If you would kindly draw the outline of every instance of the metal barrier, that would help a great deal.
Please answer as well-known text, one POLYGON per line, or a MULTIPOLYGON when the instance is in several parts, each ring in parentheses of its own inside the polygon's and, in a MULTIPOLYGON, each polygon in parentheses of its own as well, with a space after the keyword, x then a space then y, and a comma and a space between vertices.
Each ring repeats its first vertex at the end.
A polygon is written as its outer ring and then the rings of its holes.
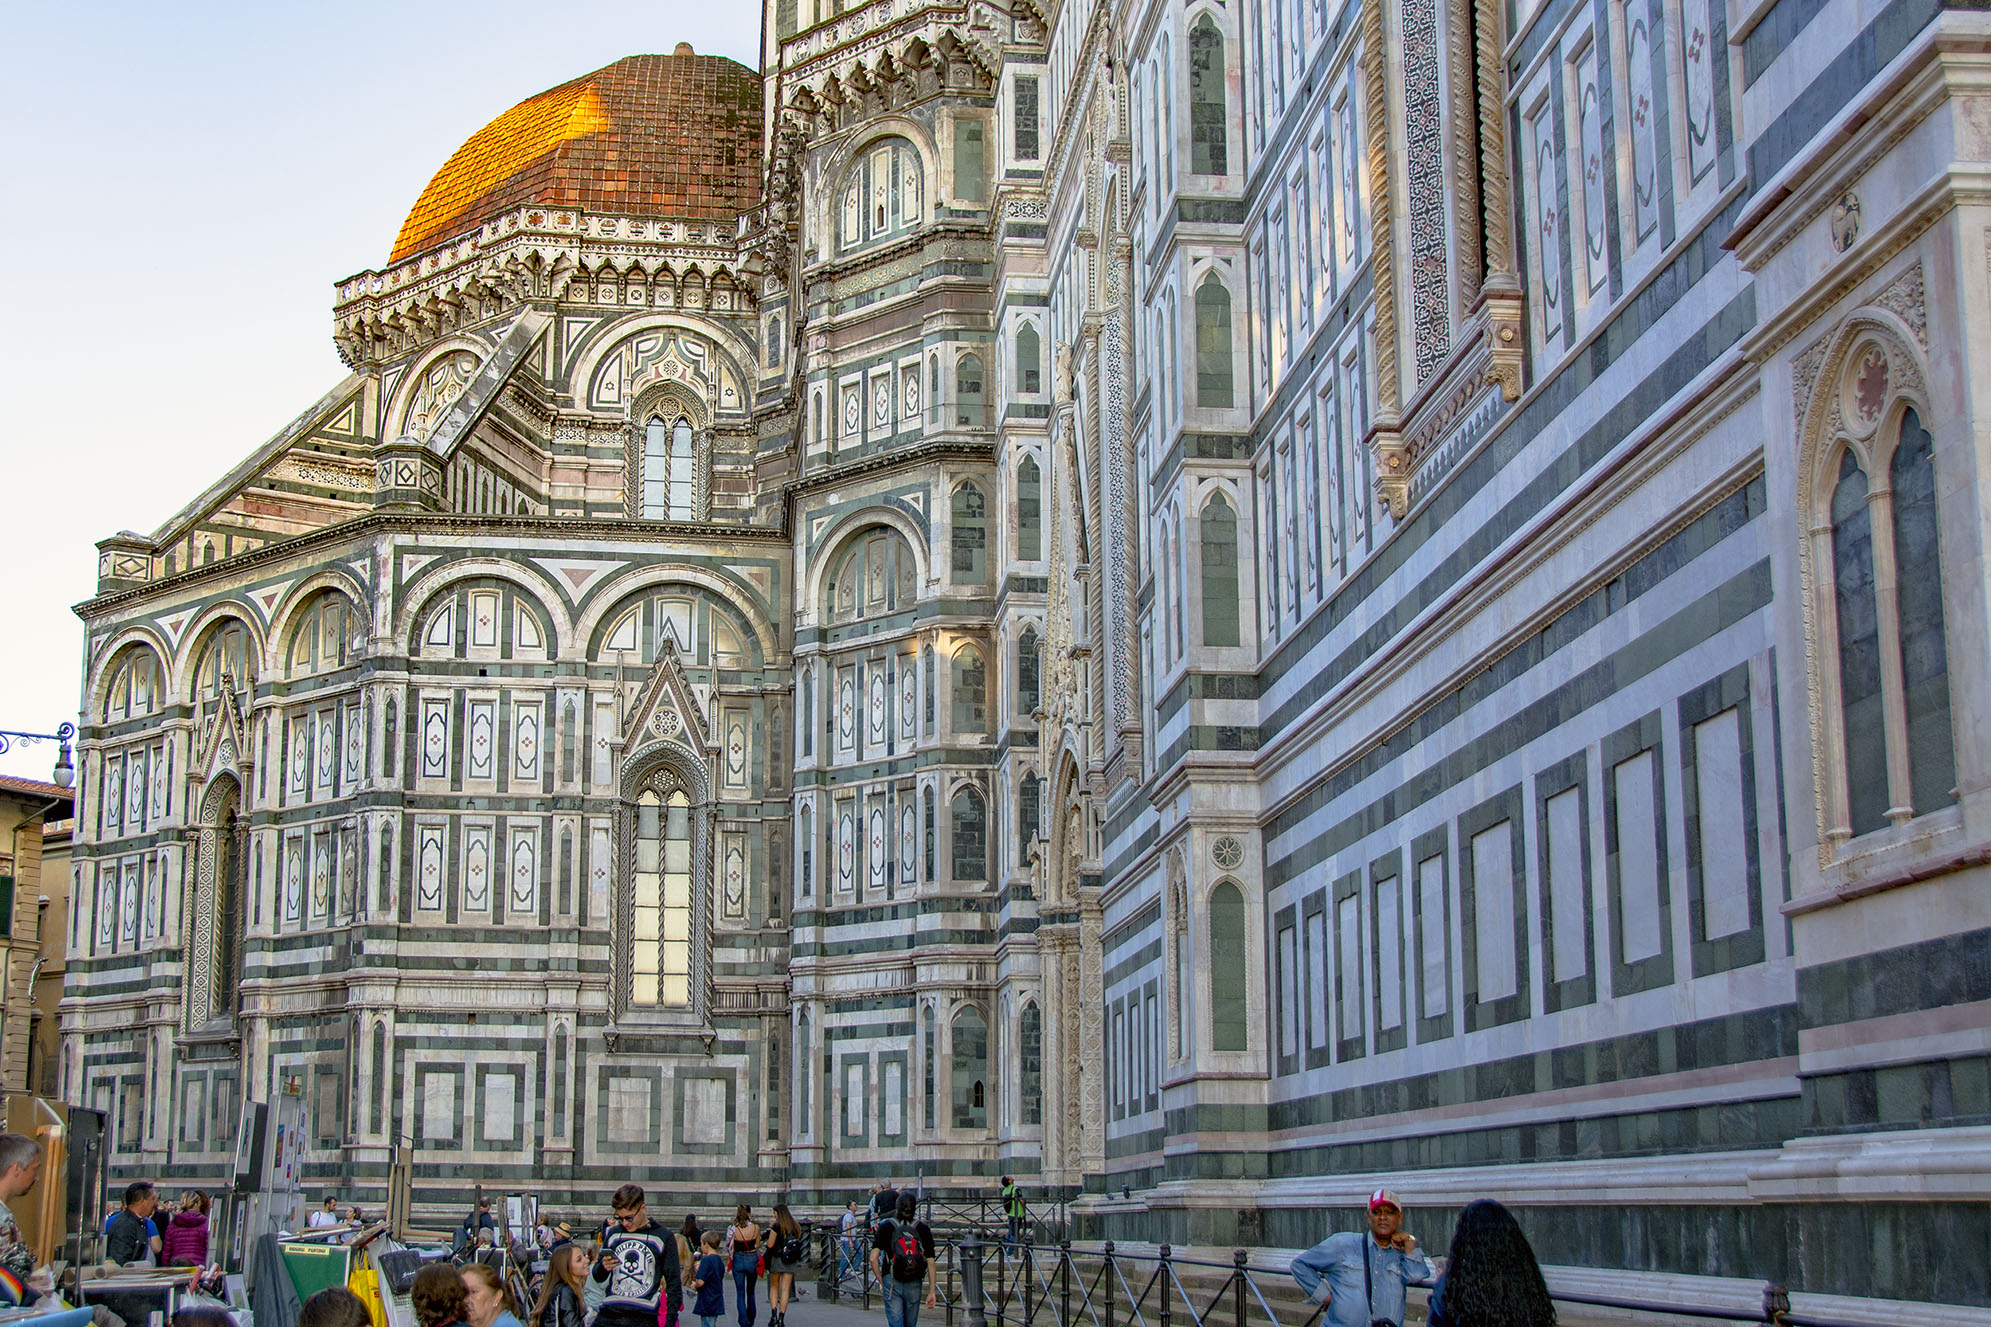
MULTIPOLYGON (((1302 1299, 1286 1268, 1250 1266, 1248 1250, 1235 1250, 1229 1263, 1176 1256, 1167 1244, 1156 1253, 1122 1253, 1109 1241, 1093 1250, 1064 1243, 1011 1245, 972 1238, 936 1241, 938 1294, 947 1327, 1244 1327, 1317 1327, 1323 1320, 1324 1307, 1302 1299)), ((1774 1327, 1879 1327, 1875 1324, 1818 1318, 1792 1312, 1785 1288, 1768 1282, 1759 1309, 1748 1309, 1570 1294, 1552 1295, 1557 1305, 1723 1322, 1770 1324, 1774 1327)), ((848 1298, 870 1308, 880 1286, 870 1267, 870 1231, 852 1237, 858 1247, 846 1249, 837 1230, 816 1230, 814 1234, 819 1297, 828 1303, 848 1298)))

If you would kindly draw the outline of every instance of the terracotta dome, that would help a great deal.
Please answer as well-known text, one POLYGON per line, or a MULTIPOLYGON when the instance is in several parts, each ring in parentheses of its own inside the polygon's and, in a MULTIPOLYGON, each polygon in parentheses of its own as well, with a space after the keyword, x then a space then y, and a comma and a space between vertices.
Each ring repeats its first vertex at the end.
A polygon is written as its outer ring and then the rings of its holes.
POLYGON ((694 220, 727 220, 757 204, 761 188, 762 80, 755 72, 726 57, 695 54, 686 43, 672 55, 634 55, 526 100, 493 120, 466 142, 432 178, 400 229, 390 260, 395 263, 528 203, 694 220))

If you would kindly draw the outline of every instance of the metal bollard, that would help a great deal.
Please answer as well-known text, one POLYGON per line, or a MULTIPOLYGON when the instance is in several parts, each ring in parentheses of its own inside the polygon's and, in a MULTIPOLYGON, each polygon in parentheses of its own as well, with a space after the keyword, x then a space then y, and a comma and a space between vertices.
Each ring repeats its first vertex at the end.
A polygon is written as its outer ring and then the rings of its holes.
POLYGON ((957 1245, 958 1270, 961 1282, 961 1295, 964 1305, 964 1327, 986 1327, 986 1317, 983 1306, 982 1279, 982 1245, 972 1234, 957 1245))

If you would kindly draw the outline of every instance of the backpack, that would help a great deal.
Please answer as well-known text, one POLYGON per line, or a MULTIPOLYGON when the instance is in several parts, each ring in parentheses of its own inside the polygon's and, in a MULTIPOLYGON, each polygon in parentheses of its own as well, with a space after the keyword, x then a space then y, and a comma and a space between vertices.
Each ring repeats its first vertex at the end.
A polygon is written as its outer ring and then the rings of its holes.
POLYGON ((784 1237, 779 1247, 778 1254, 779 1260, 792 1267, 803 1265, 805 1258, 805 1249, 803 1241, 797 1234, 784 1237))
POLYGON ((910 1227, 902 1223, 895 1223, 888 1241, 891 1257, 891 1273, 895 1282, 910 1283, 922 1281, 926 1275, 927 1261, 922 1249, 916 1226, 910 1227))

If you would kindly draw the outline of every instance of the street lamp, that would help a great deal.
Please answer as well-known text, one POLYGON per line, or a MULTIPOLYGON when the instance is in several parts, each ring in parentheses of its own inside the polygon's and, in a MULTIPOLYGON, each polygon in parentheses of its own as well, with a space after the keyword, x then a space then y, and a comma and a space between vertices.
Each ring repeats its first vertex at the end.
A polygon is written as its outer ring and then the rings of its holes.
POLYGON ((66 789, 72 786, 75 774, 70 745, 77 733, 74 723, 65 722, 52 734, 47 734, 0 730, 0 754, 5 754, 16 741, 31 744, 52 741, 59 744, 57 759, 53 772, 53 781, 56 786, 66 789))

